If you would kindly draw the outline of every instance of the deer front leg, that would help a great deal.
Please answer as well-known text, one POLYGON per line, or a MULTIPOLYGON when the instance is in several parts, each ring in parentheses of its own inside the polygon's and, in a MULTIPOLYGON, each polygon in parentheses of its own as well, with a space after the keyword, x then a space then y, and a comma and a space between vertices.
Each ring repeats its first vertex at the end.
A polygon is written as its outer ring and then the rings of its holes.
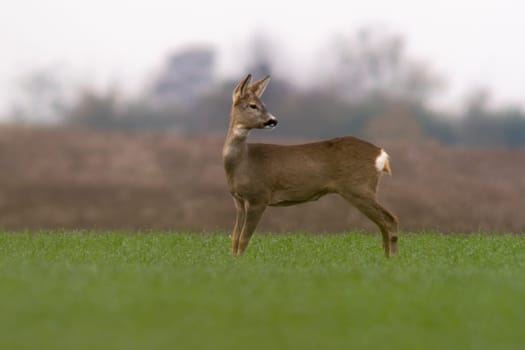
POLYGON ((241 256, 244 252, 247 247, 256 227, 258 224, 266 207, 266 204, 257 204, 245 202, 245 220, 241 232, 237 252, 237 256, 241 256))
POLYGON ((244 224, 245 218, 245 210, 243 201, 234 197, 233 198, 236 210, 236 220, 232 234, 231 238, 232 242, 232 255, 236 257, 237 253, 239 244, 239 238, 244 224))

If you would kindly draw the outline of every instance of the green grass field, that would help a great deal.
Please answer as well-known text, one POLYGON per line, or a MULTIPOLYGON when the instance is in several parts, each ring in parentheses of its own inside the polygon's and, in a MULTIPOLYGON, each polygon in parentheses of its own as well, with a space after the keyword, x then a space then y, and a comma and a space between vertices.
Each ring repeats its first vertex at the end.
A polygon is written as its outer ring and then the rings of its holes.
POLYGON ((384 259, 379 235, 353 234, 320 236, 308 235, 256 235, 243 258, 235 259, 229 255, 228 235, 209 235, 152 233, 141 235, 121 233, 0 233, 0 349, 350 349, 525 349, 525 237, 513 235, 467 235, 405 234, 400 236, 400 257, 384 259))

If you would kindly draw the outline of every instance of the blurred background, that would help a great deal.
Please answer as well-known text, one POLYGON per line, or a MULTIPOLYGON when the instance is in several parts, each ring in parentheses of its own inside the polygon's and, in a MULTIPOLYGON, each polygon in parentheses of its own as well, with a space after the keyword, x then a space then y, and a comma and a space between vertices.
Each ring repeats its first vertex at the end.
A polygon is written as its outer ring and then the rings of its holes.
MULTIPOLYGON (((101 229, 227 232, 233 227, 234 208, 227 190, 221 156, 222 143, 226 131, 233 87, 249 72, 257 79, 271 73, 272 79, 264 98, 268 108, 281 121, 275 130, 253 132, 252 139, 288 144, 352 134, 385 146, 391 157, 393 177, 383 177, 378 199, 399 216, 402 230, 438 230, 444 232, 525 232, 525 221, 525 81, 525 23, 521 19, 525 3, 511 0, 445 0, 431 4, 414 0, 326 1, 305 5, 274 0, 257 3, 242 1, 185 1, 143 0, 127 1, 21 0, 4 5, 0 20, 0 227, 10 229, 101 229)), ((261 231, 345 232, 351 229, 376 230, 355 210, 333 195, 315 202, 288 208, 268 209, 260 226, 261 231)))

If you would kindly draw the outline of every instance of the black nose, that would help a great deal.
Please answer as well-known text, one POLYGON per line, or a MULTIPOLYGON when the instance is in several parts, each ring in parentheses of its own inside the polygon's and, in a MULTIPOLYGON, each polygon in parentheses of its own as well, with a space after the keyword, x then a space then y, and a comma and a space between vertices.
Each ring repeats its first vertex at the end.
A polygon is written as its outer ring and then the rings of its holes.
POLYGON ((270 119, 262 125, 264 125, 266 127, 272 127, 272 128, 276 126, 278 123, 277 119, 273 118, 271 119, 270 119))

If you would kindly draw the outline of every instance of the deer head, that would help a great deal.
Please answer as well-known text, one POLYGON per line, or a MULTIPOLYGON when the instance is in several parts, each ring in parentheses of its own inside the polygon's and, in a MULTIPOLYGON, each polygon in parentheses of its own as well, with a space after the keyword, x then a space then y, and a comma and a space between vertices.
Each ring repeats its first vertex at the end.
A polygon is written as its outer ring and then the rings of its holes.
POLYGON ((231 128, 237 133, 246 133, 252 129, 270 129, 275 127, 278 122, 274 116, 268 112, 265 105, 260 99, 265 90, 270 80, 270 75, 250 85, 251 79, 250 73, 242 82, 240 82, 234 90, 232 96, 233 102, 231 114, 231 128))

